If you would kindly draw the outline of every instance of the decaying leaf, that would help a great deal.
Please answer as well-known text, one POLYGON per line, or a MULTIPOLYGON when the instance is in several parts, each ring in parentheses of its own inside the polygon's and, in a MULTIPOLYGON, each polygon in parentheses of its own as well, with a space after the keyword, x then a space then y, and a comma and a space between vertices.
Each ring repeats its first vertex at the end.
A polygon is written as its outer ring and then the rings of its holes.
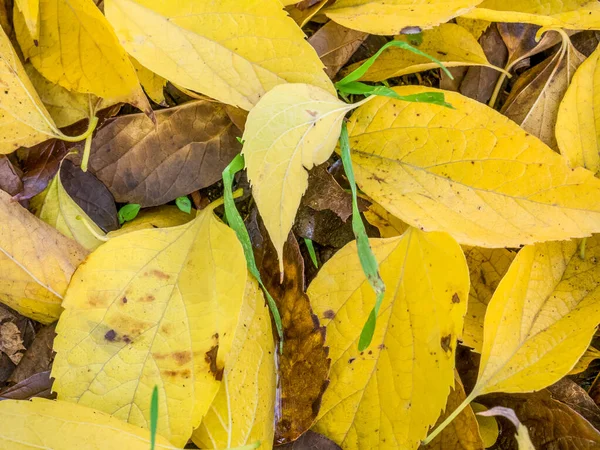
POLYGON ((275 87, 264 96, 254 109, 250 111, 243 136, 244 144, 243 148, 248 176, 252 186, 252 192, 262 218, 278 253, 281 271, 283 271, 283 246, 287 239, 302 197, 308 186, 308 170, 327 161, 335 149, 341 130, 342 121, 346 113, 356 106, 347 104, 339 100, 328 92, 314 86, 303 84, 288 84, 275 87))
POLYGON ((322 435, 311 430, 309 430, 295 441, 278 447, 281 450, 342 450, 339 446, 329 439, 322 435))
MULTIPOLYGON (((9 382, 18 384, 35 375, 37 372, 50 370, 53 357, 53 350, 52 348, 55 335, 55 323, 42 328, 37 332, 34 340, 28 347, 20 362, 9 378, 9 382)), ((0 396, 4 396, 1 392, 0 396)))
POLYGON ((308 83, 334 93, 333 85, 322 69, 322 65, 314 51, 306 42, 302 31, 284 11, 279 0, 261 0, 202 2, 187 0, 176 2, 165 2, 161 0, 105 0, 105 12, 126 50, 145 67, 172 82, 185 88, 205 94, 222 102, 250 110, 264 94, 277 85, 287 82, 296 83, 308 83))
POLYGON ((472 395, 493 392, 527 392, 541 389, 552 384, 567 374, 573 367, 587 348, 600 320, 600 262, 600 235, 595 235, 587 240, 585 258, 581 259, 577 241, 554 242, 524 247, 517 255, 495 292, 487 308, 484 325, 484 338, 478 379, 472 395))
POLYGON ((499 284, 517 253, 502 248, 496 249, 473 247, 465 249, 465 255, 469 269, 471 284, 467 312, 464 322, 464 327, 462 339, 463 344, 470 347, 480 354, 483 341, 484 320, 487 306, 499 284))
POLYGON ((199 100, 176 107, 156 112, 156 126, 142 114, 127 115, 110 120, 94 137, 89 165, 90 169, 109 189, 117 202, 139 204, 144 207, 161 205, 178 197, 208 186, 219 180, 223 170, 241 148, 236 139, 239 133, 222 106, 214 102, 199 100))
POLYGON ((569 161, 571 167, 584 167, 595 173, 600 172, 600 46, 579 68, 576 72, 559 107, 556 125, 556 137, 560 151, 569 161))
POLYGON ((23 15, 16 8, 14 15, 15 31, 23 54, 45 78, 69 90, 81 93, 92 94, 107 99, 112 102, 128 102, 150 115, 151 108, 140 86, 135 71, 124 50, 119 44, 114 32, 103 15, 93 2, 86 0, 40 0, 39 17, 39 38, 35 40, 29 33, 23 15))
POLYGON ((220 386, 224 364, 230 351, 246 284, 246 265, 242 249, 233 231, 218 220, 210 208, 205 208, 193 221, 178 227, 141 230, 111 239, 93 252, 73 277, 63 303, 65 310, 60 318, 54 347, 57 353, 53 366, 54 388, 60 399, 95 407, 133 424, 148 427, 150 418, 149 401, 154 385, 159 389, 159 408, 158 431, 175 445, 184 446, 208 409, 220 386))
MULTIPOLYGON (((514 247, 533 242, 586 236, 600 230, 600 182, 587 170, 569 168, 565 160, 536 138, 523 131, 510 120, 484 105, 453 92, 445 92, 446 99, 454 109, 421 103, 410 103, 379 97, 360 107, 350 119, 349 130, 356 180, 361 189, 392 214, 409 224, 430 231, 446 231, 462 244, 490 247, 514 247)), ((399 95, 420 93, 434 89, 412 86, 394 88, 399 95)))
POLYGON ((327 329, 326 343, 329 347, 332 363, 330 384, 324 395, 315 430, 324 434, 346 449, 396 447, 406 449, 416 449, 430 426, 434 424, 444 406, 454 380, 454 365, 456 338, 461 334, 468 293, 468 270, 461 248, 445 233, 427 233, 411 228, 403 236, 386 239, 371 239, 370 244, 379 263, 379 271, 388 288, 381 307, 372 344, 367 351, 359 352, 357 345, 365 320, 374 304, 375 294, 369 285, 360 265, 355 242, 348 244, 325 263, 307 291, 315 312, 327 329))
POLYGON ((600 358, 600 351, 592 346, 590 346, 581 357, 576 364, 569 373, 569 375, 573 375, 578 374, 584 372, 593 361, 600 358))
POLYGON ((233 448, 251 444, 258 441, 266 447, 270 446, 274 436, 273 422, 276 384, 275 349, 270 316, 262 292, 254 279, 248 278, 246 292, 240 314, 240 321, 236 329, 231 351, 225 365, 221 387, 200 426, 194 433, 192 438, 199 448, 210 449, 218 449, 233 448))
POLYGON ((577 68, 586 58, 573 47, 569 38, 564 32, 560 31, 563 37, 562 46, 556 53, 527 71, 520 76, 514 86, 501 111, 505 115, 520 125, 522 129, 536 136, 553 149, 558 150, 555 134, 559 105, 566 91, 577 68))
POLYGON ((51 391, 52 383, 50 377, 50 371, 45 371, 37 373, 13 386, 0 390, 0 400, 28 400, 34 397, 49 398, 53 397, 52 390, 51 391))
MULTIPOLYGON (((13 449, 42 448, 57 450, 70 450, 74 448, 126 448, 132 450, 147 450, 150 446, 150 435, 147 430, 131 425, 102 412, 69 402, 55 401, 43 399, 33 399, 32 401, 14 400, 0 401, 0 420, 3 425, 0 431, 0 446, 13 449)), ((156 449, 175 449, 164 437, 156 436, 156 449)))
MULTIPOLYGON (((440 25, 430 30, 422 31, 422 42, 416 44, 412 35, 403 35, 395 36, 395 39, 415 46, 420 50, 435 57, 446 67, 477 65, 492 67, 488 61, 481 47, 475 38, 466 30, 458 25, 449 23, 440 25)), ((360 80, 367 81, 379 81, 412 73, 438 68, 439 66, 428 58, 397 47, 392 47, 384 51, 360 80)), ((348 67, 344 73, 348 73, 359 67, 362 61, 348 67)))
POLYGON ((564 377, 556 383, 546 388, 551 393, 552 398, 567 405, 589 422, 598 431, 600 424, 600 408, 585 390, 568 377, 564 377))
POLYGON ((418 27, 422 29, 427 29, 449 20, 470 10, 482 0, 455 0, 451 1, 437 0, 431 0, 424 2, 417 0, 386 0, 375 2, 368 0, 338 0, 324 11, 329 18, 346 27, 373 34, 392 35, 400 34, 403 29, 418 27))
POLYGON ((14 364, 18 364, 21 360, 23 356, 22 350, 27 350, 24 346, 20 331, 16 324, 10 321, 7 321, 0 324, 0 351, 8 356, 14 364))
POLYGON ((23 190, 23 183, 19 172, 11 162, 8 157, 4 155, 0 155, 0 188, 12 196, 15 196, 23 190))
POLYGON ((144 90, 150 99, 161 106, 167 106, 165 99, 164 90, 167 80, 151 71, 142 65, 134 58, 130 58, 136 72, 138 78, 144 90))
POLYGON ((352 214, 352 205, 351 194, 343 189, 329 172, 326 163, 316 167, 308 173, 308 187, 305 194, 302 198, 302 204, 307 206, 316 211, 330 210, 334 212, 345 222, 352 214))
POLYGON ((74 241, 64 236, 54 229, 37 218, 11 199, 9 195, 0 190, 0 272, 2 281, 0 285, 0 300, 23 315, 45 323, 50 323, 57 319, 61 311, 61 301, 74 271, 87 255, 87 251, 74 241))

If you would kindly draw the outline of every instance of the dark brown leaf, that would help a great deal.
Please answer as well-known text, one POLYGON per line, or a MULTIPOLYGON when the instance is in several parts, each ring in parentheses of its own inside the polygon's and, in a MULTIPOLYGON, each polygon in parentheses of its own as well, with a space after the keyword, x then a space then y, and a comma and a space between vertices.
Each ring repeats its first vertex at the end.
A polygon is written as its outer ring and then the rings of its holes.
POLYGON ((60 171, 61 181, 63 186, 69 195, 100 228, 107 232, 115 230, 119 228, 116 205, 113 196, 103 183, 96 178, 92 173, 83 171, 69 160, 65 160, 62 165, 60 171))
POLYGON ((332 21, 330 21, 309 38, 308 42, 313 46, 324 65, 326 74, 333 79, 339 71, 349 60, 369 35, 363 32, 346 28, 332 21))
POLYGON ((325 337, 325 328, 320 326, 317 318, 312 312, 309 300, 305 293, 304 265, 297 242, 291 233, 284 247, 283 261, 284 267, 284 279, 280 284, 279 265, 276 252, 263 225, 255 215, 248 226, 255 251, 257 263, 265 286, 276 302, 282 319, 284 338, 283 354, 279 356, 278 367, 278 395, 279 403, 276 407, 275 443, 282 444, 295 440, 311 426, 319 411, 323 393, 328 384, 328 374, 330 363, 328 356, 328 348, 324 347, 325 337))
POLYGON ((567 376, 548 388, 554 399, 566 404, 582 416, 598 430, 600 430, 600 409, 584 389, 570 379, 567 376))
POLYGON ((118 203, 137 203, 144 207, 160 205, 212 184, 220 179, 222 171, 241 148, 235 137, 241 134, 229 118, 224 107, 217 103, 201 100, 156 112, 157 127, 143 114, 136 114, 115 118, 99 131, 93 141, 89 168, 109 189, 118 203))
POLYGON ((308 188, 302 199, 302 204, 307 206, 317 211, 330 210, 335 213, 345 222, 352 213, 352 199, 351 194, 347 192, 342 188, 328 171, 328 164, 325 163, 309 171, 308 188))
POLYGON ((508 50, 508 55, 507 67, 511 67, 519 61, 539 53, 561 42, 560 36, 556 33, 545 33, 538 43, 534 37, 541 26, 523 23, 498 23, 497 28, 508 50))
POLYGON ((341 450, 341 448, 335 443, 321 434, 309 430, 301 436, 296 441, 281 446, 275 447, 279 450, 341 450))
POLYGON ((30 345, 22 359, 12 374, 8 381, 12 383, 19 383, 30 377, 36 373, 42 371, 50 370, 53 357, 53 352, 52 348, 55 335, 55 323, 44 327, 40 329, 31 345, 30 345))
POLYGON ((69 144, 63 141, 56 139, 50 139, 39 144, 24 151, 24 158, 22 162, 23 174, 23 190, 14 198, 19 201, 27 200, 42 192, 59 170, 60 163, 69 151, 69 144))
POLYGON ((0 384, 5 383, 11 375, 14 370, 16 366, 11 360, 9 356, 2 352, 0 352, 0 384))
POLYGON ((13 165, 7 156, 3 155, 0 155, 0 188, 12 196, 15 196, 23 190, 23 183, 20 175, 17 169, 13 165))
POLYGON ((36 397, 46 398, 51 399, 56 398, 56 393, 52 393, 52 381, 50 377, 50 371, 45 371, 43 372, 37 373, 15 385, 0 391, 0 400, 27 400, 36 397))

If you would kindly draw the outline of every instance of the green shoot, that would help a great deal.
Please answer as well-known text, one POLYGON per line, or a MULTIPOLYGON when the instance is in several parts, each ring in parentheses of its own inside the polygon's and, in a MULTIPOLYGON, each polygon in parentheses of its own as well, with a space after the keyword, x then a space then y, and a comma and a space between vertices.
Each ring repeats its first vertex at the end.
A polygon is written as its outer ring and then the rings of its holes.
POLYGON ((308 239, 309 238, 304 238, 304 241, 310 256, 311 260, 316 268, 318 268, 318 262, 316 254, 312 240, 308 239))
POLYGON ((139 204, 127 204, 120 208, 118 212, 118 220, 121 225, 126 222, 134 219, 138 214, 141 208, 139 204))
POLYGON ((350 154, 350 148, 348 132, 344 121, 342 128, 340 139, 341 155, 343 166, 351 188, 352 194, 352 227, 357 243, 358 254, 361 265, 369 283, 373 289, 376 295, 376 302, 364 326, 359 339, 359 350, 363 351, 367 349, 371 343, 374 333, 376 325, 376 319, 385 294, 385 285, 379 274, 377 261, 370 246, 367 234, 358 209, 357 190, 350 154))
POLYGON ((158 419, 158 407, 159 409, 158 400, 158 387, 155 385, 153 390, 151 399, 150 418, 150 432, 151 446, 151 450, 155 450, 155 445, 157 429, 158 419))
POLYGON ((190 199, 186 196, 181 196, 176 199, 176 204, 179 209, 184 212, 188 214, 192 213, 191 212, 191 203, 190 199))
POLYGON ((242 246, 246 260, 248 269, 258 282, 266 295, 268 304, 274 319, 278 335, 281 342, 280 350, 282 351, 283 345, 283 329, 280 315, 275 302, 263 283, 256 263, 249 235, 242 218, 237 210, 233 197, 232 187, 235 174, 244 169, 244 157, 240 154, 235 157, 222 173, 224 186, 224 200, 225 216, 229 225, 235 232, 242 246))

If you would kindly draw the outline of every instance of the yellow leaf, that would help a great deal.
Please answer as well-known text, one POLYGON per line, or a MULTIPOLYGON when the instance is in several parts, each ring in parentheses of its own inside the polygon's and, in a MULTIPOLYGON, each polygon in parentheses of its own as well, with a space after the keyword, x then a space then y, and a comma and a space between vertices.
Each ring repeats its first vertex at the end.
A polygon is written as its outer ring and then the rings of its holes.
MULTIPOLYGON (((0 432, 0 447, 13 450, 25 450, 34 448, 59 450, 88 449, 110 449, 145 450, 150 449, 150 435, 148 431, 122 421, 102 412, 73 403, 35 398, 31 401, 19 400, 5 400, 0 403, 0 421, 2 425, 0 432)), ((156 449, 177 449, 159 434, 156 438, 156 449)))
POLYGON ((461 26, 472 34, 474 38, 478 40, 489 27, 492 23, 484 20, 470 19, 462 17, 457 17, 456 20, 457 25, 461 26))
POLYGON ((165 205, 153 208, 142 209, 133 221, 125 222, 120 229, 108 233, 108 237, 111 238, 134 231, 145 229, 164 228, 172 227, 185 224, 194 218, 196 214, 195 209, 189 214, 180 210, 177 206, 171 205, 165 205))
MULTIPOLYGON (((488 61, 481 47, 475 38, 465 29, 455 24, 443 24, 430 30, 423 31, 421 44, 415 45, 413 36, 407 35, 396 36, 395 39, 416 46, 420 50, 437 58, 447 67, 477 65, 495 68, 488 61)), ((384 52, 374 63, 361 80, 366 81, 379 81, 408 74, 438 68, 437 64, 425 57, 397 47, 391 47, 384 52)), ((346 71, 348 73, 359 67, 362 61, 350 66, 346 71)))
POLYGON ((590 346, 582 356, 573 368, 569 373, 569 375, 575 375, 584 372, 595 359, 600 359, 600 350, 590 346))
POLYGON ((151 100, 160 105, 167 106, 164 94, 164 88, 167 82, 167 80, 144 67, 134 58, 130 58, 137 74, 138 78, 146 93, 151 100))
MULTIPOLYGON (((489 107, 454 92, 442 91, 454 109, 423 103, 410 103, 380 97, 359 108, 351 117, 349 125, 350 142, 357 183, 365 193, 391 213, 408 224, 430 231, 446 231, 462 244, 486 247, 517 247, 523 244, 585 236, 600 231, 600 182, 588 170, 568 168, 565 160, 533 136, 529 135, 512 122, 489 107)), ((407 86, 394 89, 399 95, 408 95, 437 90, 430 88, 407 86)))
POLYGON ((579 30, 600 28, 600 3, 596 0, 565 0, 561 1, 547 0, 485 0, 475 8, 464 15, 469 18, 488 20, 494 22, 519 22, 530 23, 550 27, 559 27, 579 30))
POLYGON ((138 81, 134 68, 105 18, 92 0, 40 0, 40 34, 36 45, 26 27, 23 15, 15 8, 14 19, 16 35, 24 55, 45 78, 69 90, 81 93, 93 94, 113 102, 127 102, 148 113, 151 109, 138 81))
POLYGON ((476 413, 487 411, 487 409, 484 405, 474 402, 473 401, 470 405, 472 409, 475 413, 479 428, 479 432, 484 444, 484 448, 491 448, 496 442, 499 435, 499 427, 496 419, 492 416, 483 416, 476 413))
POLYGON ((302 0, 280 0, 280 1, 283 6, 287 6, 294 5, 300 2, 302 0))
POLYGON ((270 447, 273 440, 276 378, 275 363, 275 350, 269 311, 265 304, 264 297, 255 280, 249 277, 238 325, 229 357, 225 365, 222 384, 207 414, 199 427, 192 436, 194 443, 200 448, 221 449, 239 447, 260 441, 265 449, 270 447))
POLYGON ((74 240, 88 250, 92 251, 104 242, 97 237, 105 234, 70 196, 64 188, 60 179, 60 169, 46 189, 31 200, 31 206, 39 218, 50 225, 55 228, 65 236, 74 240), (86 227, 85 220, 88 224, 86 227))
POLYGON ((34 40, 39 40, 39 16, 40 0, 15 0, 16 5, 23 16, 29 33, 34 40))
POLYGON ((58 136, 58 131, 52 119, 40 99, 26 73, 24 68, 4 31, 0 28, 0 154, 10 153, 21 146, 32 146, 47 139, 58 136))
POLYGON ((572 167, 584 167, 595 173, 600 173, 600 46, 583 63, 576 72, 559 107, 556 128, 556 137, 560 151, 569 161, 572 167))
POLYGON ((404 233, 409 227, 408 225, 392 215, 379 205, 374 203, 369 206, 368 210, 364 211, 363 214, 366 220, 372 225, 378 228, 381 237, 386 238, 398 236, 404 233))
POLYGON ((250 110, 264 94, 275 86, 286 82, 311 84, 335 94, 335 89, 323 70, 323 66, 312 47, 306 42, 303 32, 283 10, 279 0, 232 0, 213 2, 186 0, 175 2, 167 2, 160 0, 106 0, 105 5, 106 14, 126 50, 145 67, 172 82, 183 87, 212 97, 222 102, 250 110))
POLYGON ((375 295, 360 266, 355 242, 348 244, 325 263, 308 289, 308 294, 316 314, 327 328, 326 345, 330 347, 331 369, 329 386, 324 395, 315 428, 346 449, 400 448, 408 450, 416 449, 430 426, 435 423, 454 383, 454 353, 457 337, 461 334, 469 287, 468 270, 461 248, 446 233, 427 233, 411 228, 404 235, 394 238, 369 240, 379 264, 380 275, 388 288, 381 307, 371 347, 363 353, 358 351, 358 340, 365 321, 375 301, 375 295))
POLYGON ((507 271, 516 254, 506 249, 491 249, 472 247, 465 250, 465 256, 469 267, 471 286, 462 339, 463 344, 468 346, 480 354, 483 341, 483 332, 485 313, 489 302, 500 281, 507 271))
POLYGON ((242 152, 245 157, 248 176, 251 183, 253 196, 271 239, 277 251, 282 272, 282 252, 302 197, 308 186, 308 170, 327 161, 335 149, 341 130, 342 121, 346 113, 358 105, 349 105, 339 100, 328 92, 314 86, 303 84, 286 84, 274 88, 266 94, 248 116, 243 136, 244 144, 242 152))
POLYGON ((520 251, 502 280, 488 305, 484 326, 484 338, 478 379, 471 395, 477 395, 493 392, 528 392, 538 390, 550 385, 567 375, 587 348, 600 320, 600 234, 587 239, 585 258, 581 260, 577 242, 573 241, 556 242, 527 246, 520 251))
POLYGON ((362 31, 373 34, 390 35, 397 35, 405 28, 419 27, 424 30, 445 22, 472 9, 476 5, 482 0, 429 0, 425 2, 418 0, 384 0, 376 2, 369 0, 338 0, 325 10, 326 16, 345 27, 362 31))
POLYGON ((87 255, 87 251, 73 240, 67 238, 22 207, 7 194, 0 189, 0 301, 16 310, 21 314, 43 323, 51 323, 57 319, 61 311, 61 301, 74 271, 87 255))
POLYGON ((244 255, 235 233, 215 217, 211 208, 206 208, 192 221, 182 226, 160 229, 141 230, 111 239, 92 253, 75 274, 63 302, 64 312, 59 320, 54 348, 57 352, 51 375, 56 379, 53 388, 61 399, 95 407, 138 426, 149 427, 149 401, 154 386, 158 385, 159 397, 158 432, 177 446, 184 445, 207 411, 219 388, 223 367, 230 350, 244 294, 247 275, 244 255))

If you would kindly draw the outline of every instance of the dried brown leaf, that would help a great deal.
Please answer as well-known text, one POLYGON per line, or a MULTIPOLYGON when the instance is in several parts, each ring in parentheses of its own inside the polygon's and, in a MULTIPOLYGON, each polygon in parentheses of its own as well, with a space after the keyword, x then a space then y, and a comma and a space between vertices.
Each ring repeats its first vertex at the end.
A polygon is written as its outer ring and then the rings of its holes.
POLYGON ((50 377, 50 371, 44 371, 34 375, 13 386, 0 390, 0 400, 28 400, 34 397, 38 397, 51 399, 56 398, 56 393, 52 393, 52 381, 50 377))
POLYGON ((25 350, 20 331, 16 324, 10 321, 8 321, 0 324, 0 352, 2 352, 8 356, 14 364, 18 364, 23 356, 21 350, 25 350))
POLYGON ((309 430, 297 439, 296 441, 277 447, 278 450, 341 450, 341 448, 334 442, 319 433, 309 430))
POLYGON ((345 222, 352 213, 352 196, 342 188, 328 171, 328 164, 325 163, 309 171, 308 188, 302 199, 302 204, 311 208, 317 211, 330 210, 335 213, 345 222))
POLYGON ((14 197, 20 201, 30 199, 44 190, 58 171, 61 162, 69 151, 70 144, 57 139, 50 139, 30 148, 24 152, 24 158, 22 162, 23 172, 22 180, 23 182, 23 191, 14 197))
POLYGON ((89 168, 109 189, 117 202, 137 203, 144 207, 161 205, 181 196, 211 185, 221 178, 222 171, 241 148, 235 137, 241 134, 230 119, 224 107, 218 103, 200 100, 169 109, 158 111, 156 115, 157 127, 143 114, 135 114, 116 118, 108 122, 96 135, 93 141, 89 168))
POLYGON ((600 409, 586 391, 576 383, 567 377, 566 377, 547 388, 554 399, 564 403, 582 416, 598 430, 600 430, 600 409))
POLYGON ((0 155, 0 188, 11 195, 14 196, 23 190, 23 183, 18 170, 13 165, 8 157, 4 155, 0 155))
POLYGON ((286 9, 291 18, 301 27, 307 24, 328 2, 328 0, 303 0, 295 5, 286 7, 286 9))
POLYGON ((38 372, 50 370, 53 357, 53 352, 52 348, 55 335, 55 324, 51 324, 40 329, 37 334, 32 344, 30 345, 17 367, 8 380, 12 383, 19 383, 29 378, 38 372))

